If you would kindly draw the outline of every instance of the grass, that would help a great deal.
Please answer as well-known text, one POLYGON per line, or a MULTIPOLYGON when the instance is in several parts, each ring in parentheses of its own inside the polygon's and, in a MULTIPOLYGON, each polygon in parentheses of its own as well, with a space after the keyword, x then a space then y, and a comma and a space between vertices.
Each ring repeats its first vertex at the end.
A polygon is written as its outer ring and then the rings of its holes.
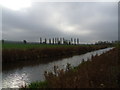
POLYGON ((3 43, 2 46, 3 49, 24 49, 37 48, 50 48, 63 47, 73 47, 77 45, 59 45, 45 44, 25 44, 19 43, 21 44, 11 43, 3 43))
MULTIPOLYGON (((54 73, 50 72, 45 72, 45 77, 47 84, 46 88, 47 87, 52 88, 120 88, 120 63, 119 59, 120 55, 120 49, 118 48, 116 48, 112 50, 99 56, 97 55, 91 58, 93 59, 86 61, 82 60, 84 61, 78 66, 73 68, 68 63, 66 70, 62 70, 56 69, 59 67, 54 67, 54 73)), ((35 86, 34 88, 36 88, 35 86)))
POLYGON ((46 44, 32 44, 26 43, 28 44, 16 43, 3 43, 2 45, 2 49, 25 49, 38 48, 54 48, 67 47, 72 47, 70 48, 75 47, 84 46, 89 47, 89 46, 93 47, 98 45, 60 45, 46 44))
POLYGON ((47 81, 40 82, 36 81, 38 82, 33 82, 28 85, 23 86, 19 87, 22 89, 20 90, 23 90, 27 88, 34 90, 36 90, 36 88, 48 88, 48 84, 47 81))
POLYGON ((58 75, 55 75, 51 73, 48 73, 44 76, 46 76, 46 79, 51 88, 118 88, 120 85, 120 80, 119 82, 120 76, 120 70, 119 72, 120 67, 120 63, 118 61, 118 50, 116 49, 113 50, 99 56, 96 56, 94 57, 90 60, 84 62, 80 64, 77 68, 78 69, 72 69, 68 71, 63 72, 62 70, 58 70, 58 75))
POLYGON ((88 47, 84 46, 77 46, 77 45, 73 47, 74 46, 70 47, 68 44, 68 46, 64 46, 64 45, 60 47, 56 45, 56 49, 55 47, 51 45, 51 47, 53 47, 54 47, 55 48, 36 48, 22 49, 2 49, 2 63, 5 64, 13 63, 18 62, 18 63, 22 61, 39 60, 37 59, 46 58, 55 58, 70 56, 83 54, 88 52, 100 49, 106 48, 106 46, 86 46, 88 47))

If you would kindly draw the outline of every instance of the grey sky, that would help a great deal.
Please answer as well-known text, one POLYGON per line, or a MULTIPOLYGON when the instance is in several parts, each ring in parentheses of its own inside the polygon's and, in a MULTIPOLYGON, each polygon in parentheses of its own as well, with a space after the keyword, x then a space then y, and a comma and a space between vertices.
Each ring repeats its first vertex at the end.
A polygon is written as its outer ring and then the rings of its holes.
POLYGON ((68 2, 64 3, 60 2, 54 3, 46 3, 40 2, 38 3, 32 3, 31 7, 28 8, 15 11, 8 8, 3 7, 2 10, 2 37, 3 39, 12 40, 22 40, 24 39, 28 41, 39 41, 39 37, 47 38, 58 37, 64 37, 68 39, 70 39, 71 37, 75 38, 74 37, 80 38, 80 41, 89 43, 94 42, 100 40, 107 40, 109 41, 118 39, 118 10, 117 3, 109 2, 84 2, 86 3, 80 2, 71 2, 73 3, 68 2))

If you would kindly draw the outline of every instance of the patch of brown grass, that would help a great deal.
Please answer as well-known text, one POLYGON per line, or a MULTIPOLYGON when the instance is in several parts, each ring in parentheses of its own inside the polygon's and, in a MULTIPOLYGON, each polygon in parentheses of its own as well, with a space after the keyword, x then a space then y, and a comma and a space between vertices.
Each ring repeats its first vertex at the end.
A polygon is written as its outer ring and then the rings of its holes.
MULTIPOLYGON (((26 50, 22 49, 3 49, 2 52, 2 61, 3 65, 7 63, 13 63, 17 62, 18 63, 22 61, 39 60, 37 59, 45 58, 53 58, 60 57, 71 56, 85 53, 91 51, 100 49, 105 48, 107 47, 105 46, 93 46, 95 47, 87 46, 89 47, 83 46, 77 46, 75 47, 68 47, 52 48, 41 48, 25 49, 26 50)), ((48 60, 50 59, 46 59, 48 60)))
POLYGON ((120 57, 120 49, 116 49, 118 48, 111 50, 106 53, 99 56, 97 56, 97 55, 90 60, 83 62, 77 67, 73 69, 67 70, 66 71, 55 69, 54 70, 55 73, 50 73, 46 72, 45 75, 46 81, 47 81, 50 88, 119 88, 120 86, 120 59, 117 57, 120 57))

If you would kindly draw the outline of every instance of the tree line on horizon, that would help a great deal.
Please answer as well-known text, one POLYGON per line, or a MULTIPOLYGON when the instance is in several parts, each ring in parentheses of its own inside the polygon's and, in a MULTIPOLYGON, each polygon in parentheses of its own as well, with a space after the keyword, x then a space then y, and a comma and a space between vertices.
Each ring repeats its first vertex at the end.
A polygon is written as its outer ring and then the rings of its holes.
MULTIPOLYGON (((40 37, 39 40, 39 42, 37 42, 36 43, 42 44, 54 44, 58 45, 62 44, 69 45, 77 45, 81 44, 79 38, 72 38, 68 40, 63 37, 64 38, 47 38, 49 39, 40 37)), ((115 44, 120 43, 120 41, 118 40, 114 41, 110 41, 112 42, 108 41, 99 41, 95 42, 95 45, 111 45, 115 44)), ((3 39, 2 41, 1 39, 2 43, 8 42, 11 43, 25 43, 23 44, 30 43, 35 43, 36 42, 26 42, 28 41, 26 40, 21 41, 23 42, 15 41, 8 41, 3 39)))
MULTIPOLYGON (((49 39, 45 38, 40 37, 39 42, 36 43, 43 44, 59 44, 57 45, 64 44, 69 45, 76 44, 76 45, 80 44, 79 38, 72 38, 69 40, 68 40, 64 38, 47 38, 49 39)), ((25 44, 28 43, 27 40, 25 40, 21 41, 25 44)), ((2 40, 2 44, 3 43, 6 41, 7 42, 11 42, 9 41, 5 40, 2 40)), ((11 41, 12 42, 13 42, 15 41, 11 41)), ((16 42, 17 42, 17 41, 16 40, 16 42)), ((29 41, 29 43, 30 43, 30 42, 29 41)))
POLYGON ((69 45, 74 44, 78 44, 76 45, 80 44, 79 38, 72 38, 69 40, 68 40, 64 38, 52 38, 46 39, 48 38, 42 39, 42 37, 40 37, 40 44, 65 44, 69 45))

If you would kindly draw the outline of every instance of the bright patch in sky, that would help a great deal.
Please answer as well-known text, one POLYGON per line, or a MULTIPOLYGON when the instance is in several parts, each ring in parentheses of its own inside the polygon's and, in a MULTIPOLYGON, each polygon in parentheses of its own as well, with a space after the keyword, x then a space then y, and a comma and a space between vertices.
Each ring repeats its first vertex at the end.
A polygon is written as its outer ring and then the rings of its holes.
POLYGON ((0 2, 0 6, 1 5, 7 8, 14 10, 19 10, 23 8, 26 8, 31 6, 31 4, 30 0, 1 0, 0 2))

